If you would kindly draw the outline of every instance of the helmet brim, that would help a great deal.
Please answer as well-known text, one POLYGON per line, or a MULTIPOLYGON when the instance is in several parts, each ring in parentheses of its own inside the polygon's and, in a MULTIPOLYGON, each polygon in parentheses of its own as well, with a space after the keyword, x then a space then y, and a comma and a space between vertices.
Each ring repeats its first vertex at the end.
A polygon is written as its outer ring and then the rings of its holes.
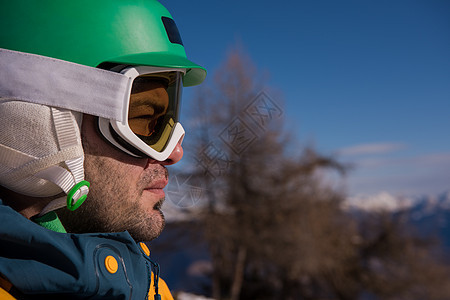
POLYGON ((158 53, 151 52, 147 53, 141 53, 129 55, 108 59, 107 61, 113 63, 135 65, 143 65, 159 67, 176 68, 181 68, 186 69, 186 73, 183 78, 183 86, 188 87, 197 85, 203 82, 206 76, 206 69, 184 57, 176 55, 165 53, 158 53))

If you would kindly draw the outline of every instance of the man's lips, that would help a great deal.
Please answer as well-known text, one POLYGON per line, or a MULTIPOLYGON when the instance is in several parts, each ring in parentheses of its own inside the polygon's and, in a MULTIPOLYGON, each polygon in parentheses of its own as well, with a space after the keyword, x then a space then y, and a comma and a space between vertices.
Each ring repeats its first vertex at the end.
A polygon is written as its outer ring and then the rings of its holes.
POLYGON ((152 188, 151 189, 147 189, 143 190, 157 195, 161 197, 164 197, 165 195, 165 193, 163 189, 161 188, 152 188))
POLYGON ((160 180, 158 181, 154 181, 145 188, 145 190, 160 189, 164 189, 168 183, 168 181, 166 180, 160 180))
POLYGON ((165 188, 168 182, 167 180, 159 180, 161 181, 156 181, 152 182, 149 186, 147 186, 144 190, 160 196, 163 197, 165 196, 165 193, 163 189, 165 188))

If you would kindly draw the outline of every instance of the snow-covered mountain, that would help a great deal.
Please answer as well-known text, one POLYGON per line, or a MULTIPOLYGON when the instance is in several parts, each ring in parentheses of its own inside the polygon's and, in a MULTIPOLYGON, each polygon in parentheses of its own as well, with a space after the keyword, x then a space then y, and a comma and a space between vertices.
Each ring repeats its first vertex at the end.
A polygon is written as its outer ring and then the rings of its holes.
POLYGON ((439 239, 443 247, 445 252, 450 254, 450 191, 437 196, 431 196, 419 198, 416 204, 407 211, 409 218, 409 222, 416 226, 419 231, 426 235, 435 237, 439 239))
POLYGON ((417 200, 413 198, 409 197, 398 197, 391 194, 387 192, 381 192, 374 195, 358 195, 349 197, 344 201, 343 205, 343 209, 348 210, 360 211, 364 212, 377 211, 381 211, 394 212, 406 209, 413 206, 417 200))
POLYGON ((343 209, 366 211, 385 211, 393 213, 406 210, 413 210, 419 213, 416 217, 416 219, 431 213, 431 214, 437 210, 450 210, 450 190, 439 195, 413 196, 396 196, 384 191, 374 195, 358 195, 349 197, 343 202, 343 209))
POLYGON ((393 213, 393 214, 402 213, 406 216, 406 221, 415 226, 419 232, 427 236, 437 237, 446 251, 450 252, 450 191, 436 195, 431 195, 411 197, 397 197, 386 192, 382 192, 376 195, 370 196, 363 196, 349 197, 343 204, 344 209, 357 213, 377 212, 382 211, 393 213))
MULTIPOLYGON (((209 293, 208 287, 211 283, 206 275, 211 268, 208 251, 208 247, 198 234, 199 230, 197 223, 182 218, 169 222, 161 237, 150 243, 153 258, 160 263, 162 276, 174 290, 180 290, 198 294, 209 293)), ((403 197, 397 197, 385 192, 372 196, 360 196, 348 198, 343 204, 343 208, 360 216, 375 211, 385 211, 393 214, 402 213, 406 216, 406 221, 414 225, 424 235, 440 238, 444 250, 450 254, 450 191, 435 196, 403 197)))

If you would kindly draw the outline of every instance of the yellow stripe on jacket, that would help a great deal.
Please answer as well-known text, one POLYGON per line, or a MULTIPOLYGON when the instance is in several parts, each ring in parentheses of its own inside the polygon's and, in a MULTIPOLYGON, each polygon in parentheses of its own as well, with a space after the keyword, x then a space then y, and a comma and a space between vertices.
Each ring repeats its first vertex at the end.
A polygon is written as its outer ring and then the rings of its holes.
POLYGON ((0 300, 16 300, 16 298, 15 298, 8 293, 7 291, 0 287, 0 300))
MULTIPOLYGON (((158 284, 158 292, 161 296, 161 300, 174 300, 174 299, 165 281, 160 278, 159 277, 158 284)), ((148 295, 148 299, 151 300, 155 299, 154 298, 155 293, 154 282, 154 275, 152 272, 152 275, 150 287, 148 295)))

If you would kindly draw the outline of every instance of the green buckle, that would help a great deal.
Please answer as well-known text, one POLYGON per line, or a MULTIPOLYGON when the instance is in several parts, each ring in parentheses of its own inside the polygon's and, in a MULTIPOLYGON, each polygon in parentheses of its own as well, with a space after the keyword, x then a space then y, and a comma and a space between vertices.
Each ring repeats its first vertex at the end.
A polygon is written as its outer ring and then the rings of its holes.
POLYGON ((84 201, 86 200, 87 196, 88 195, 84 195, 79 198, 74 205, 73 202, 72 204, 74 195, 81 187, 85 186, 90 187, 90 183, 87 181, 83 180, 75 185, 69 192, 67 196, 67 208, 72 211, 76 210, 77 208, 81 206, 84 201))

